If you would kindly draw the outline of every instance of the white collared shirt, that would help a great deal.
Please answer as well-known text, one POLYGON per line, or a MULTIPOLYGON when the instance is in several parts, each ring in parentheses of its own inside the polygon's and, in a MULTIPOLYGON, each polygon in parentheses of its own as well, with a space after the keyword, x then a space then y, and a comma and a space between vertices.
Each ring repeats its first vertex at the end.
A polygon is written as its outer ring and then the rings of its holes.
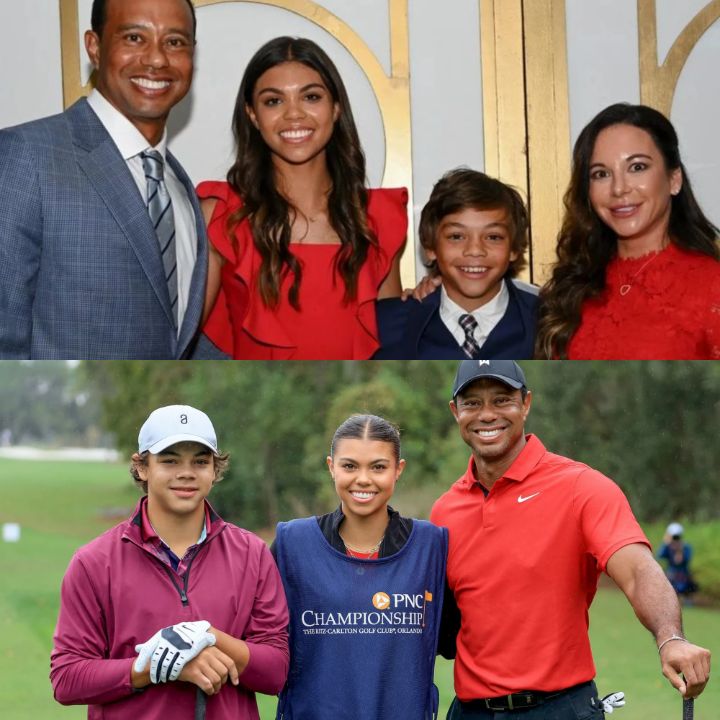
MULTIPOLYGON (((165 182, 171 199, 175 225, 178 290, 178 335, 187 308, 192 275, 197 257, 197 233, 193 208, 185 188, 173 171, 169 164, 165 162, 165 182)), ((98 90, 94 89, 87 98, 88 103, 99 119, 118 148, 128 167, 137 186, 144 203, 147 204, 147 181, 140 153, 150 149, 157 150, 166 160, 167 140, 167 130, 158 144, 152 148, 139 130, 102 95, 98 90)))
POLYGON ((488 336, 504 315, 509 303, 509 292, 504 279, 501 284, 501 288, 497 295, 488 302, 470 313, 461 307, 448 296, 445 286, 441 284, 441 295, 439 313, 441 319, 453 336, 461 348, 464 344, 466 337, 464 329, 460 326, 459 319, 461 315, 471 314, 477 323, 473 336, 481 349, 488 336))

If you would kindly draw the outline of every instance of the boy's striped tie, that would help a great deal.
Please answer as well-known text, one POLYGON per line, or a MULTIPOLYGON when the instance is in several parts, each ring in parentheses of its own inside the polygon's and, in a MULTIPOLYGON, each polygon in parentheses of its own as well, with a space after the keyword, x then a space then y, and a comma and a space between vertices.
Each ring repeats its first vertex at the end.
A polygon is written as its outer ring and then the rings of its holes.
POLYGON ((464 331, 465 333, 465 340, 462 346, 462 348, 468 358, 474 359, 479 357, 480 353, 480 348, 475 339, 474 332, 478 325, 478 324, 474 317, 470 314, 464 314, 459 317, 459 323, 464 331))

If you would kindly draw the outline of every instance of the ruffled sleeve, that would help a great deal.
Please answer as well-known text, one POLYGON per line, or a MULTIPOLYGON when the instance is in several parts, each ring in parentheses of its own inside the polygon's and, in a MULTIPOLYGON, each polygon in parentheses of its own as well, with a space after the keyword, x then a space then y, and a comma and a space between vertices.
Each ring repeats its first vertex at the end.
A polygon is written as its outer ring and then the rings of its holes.
POLYGON ((216 198, 217 202, 208 227, 208 235, 211 243, 224 259, 221 288, 217 301, 203 331, 222 350, 236 359, 257 359, 266 355, 249 358, 238 347, 243 332, 258 344, 258 348, 266 348, 272 359, 286 359, 292 353, 293 343, 273 312, 265 306, 255 287, 262 261, 253 241, 249 222, 245 220, 235 227, 233 239, 229 237, 226 230, 228 217, 242 207, 242 199, 234 193, 226 182, 210 182, 200 183, 197 189, 200 198, 216 198))
POLYGON ((225 260, 233 265, 237 264, 237 253, 236 244, 227 236, 226 227, 228 217, 242 207, 242 201, 230 188, 227 182, 213 181, 206 181, 199 184, 196 191, 200 199, 213 199, 217 201, 212 216, 208 225, 208 237, 214 248, 222 255, 225 260))
POLYGON ((370 189, 368 200, 368 223, 378 238, 378 248, 372 248, 358 278, 358 321, 360 326, 354 340, 353 357, 357 359, 368 359, 379 348, 379 344, 375 305, 379 288, 388 275, 394 258, 403 250, 406 240, 408 224, 407 210, 408 192, 404 187, 390 189, 370 189))
POLYGON ((233 323, 241 323, 246 311, 249 293, 247 287, 237 281, 234 270, 243 249, 228 236, 226 229, 228 217, 242 206, 242 202, 226 182, 206 181, 197 186, 197 193, 200 199, 213 199, 217 201, 208 226, 208 237, 213 247, 218 251, 225 261, 221 273, 221 286, 214 306, 204 326, 203 331, 215 345, 228 355, 234 355, 234 334, 233 323))
MULTIPOLYGON (((204 182, 197 188, 200 198, 216 198, 217 202, 207 230, 210 242, 225 260, 220 294, 204 329, 209 338, 222 350, 236 358, 249 358, 247 337, 254 343, 252 359, 288 359, 296 356, 296 344, 274 311, 264 305, 255 287, 261 266, 261 258, 255 247, 249 222, 244 221, 235 228, 234 238, 228 237, 226 230, 228 216, 242 206, 242 202, 225 182, 204 182)), ((378 239, 378 247, 371 249, 358 277, 356 326, 352 342, 352 359, 369 359, 379 346, 375 306, 378 290, 389 273, 393 260, 403 250, 407 229, 407 190, 401 189, 368 190, 368 222, 378 239)))

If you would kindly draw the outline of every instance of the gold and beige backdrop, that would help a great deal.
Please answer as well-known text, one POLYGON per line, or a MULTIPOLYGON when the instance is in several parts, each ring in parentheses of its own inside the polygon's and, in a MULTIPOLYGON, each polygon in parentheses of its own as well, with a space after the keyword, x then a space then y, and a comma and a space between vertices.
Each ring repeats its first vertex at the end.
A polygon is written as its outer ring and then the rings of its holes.
MULTIPOLYGON (((447 169, 463 164, 486 171, 522 189, 533 211, 531 279, 541 283, 553 258, 563 190, 567 180, 571 144, 584 124, 604 106, 620 100, 649 103, 669 114, 679 131, 684 158, 703 205, 715 222, 720 224, 720 141, 717 128, 720 111, 720 0, 427 0, 195 0, 198 18, 197 70, 193 91, 171 118, 172 147, 195 180, 223 177, 233 155, 229 121, 242 71, 251 54, 265 41, 280 34, 308 36, 323 46, 337 63, 347 84, 368 160, 370 183, 388 186, 406 185, 410 190, 413 229, 434 181, 447 169)), ((0 106, 0 127, 60 111, 88 90, 90 68, 82 48, 82 33, 89 25, 91 0, 1 0, 0 25, 5 29, 0 68, 4 101, 0 106)), ((405 252, 403 273, 406 285, 422 272, 414 252, 405 252)))

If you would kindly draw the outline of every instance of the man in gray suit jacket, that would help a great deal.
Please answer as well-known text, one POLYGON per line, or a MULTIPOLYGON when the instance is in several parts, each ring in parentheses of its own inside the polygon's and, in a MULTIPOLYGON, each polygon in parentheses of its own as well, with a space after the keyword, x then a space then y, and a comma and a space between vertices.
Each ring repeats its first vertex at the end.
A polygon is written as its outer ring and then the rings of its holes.
POLYGON ((166 123, 170 110, 187 94, 192 80, 195 39, 195 13, 191 0, 93 0, 92 29, 85 34, 85 46, 96 70, 96 90, 61 114, 0 131, 0 358, 183 358, 193 351, 200 323, 207 266, 207 237, 192 182, 177 161, 166 149, 166 123))

